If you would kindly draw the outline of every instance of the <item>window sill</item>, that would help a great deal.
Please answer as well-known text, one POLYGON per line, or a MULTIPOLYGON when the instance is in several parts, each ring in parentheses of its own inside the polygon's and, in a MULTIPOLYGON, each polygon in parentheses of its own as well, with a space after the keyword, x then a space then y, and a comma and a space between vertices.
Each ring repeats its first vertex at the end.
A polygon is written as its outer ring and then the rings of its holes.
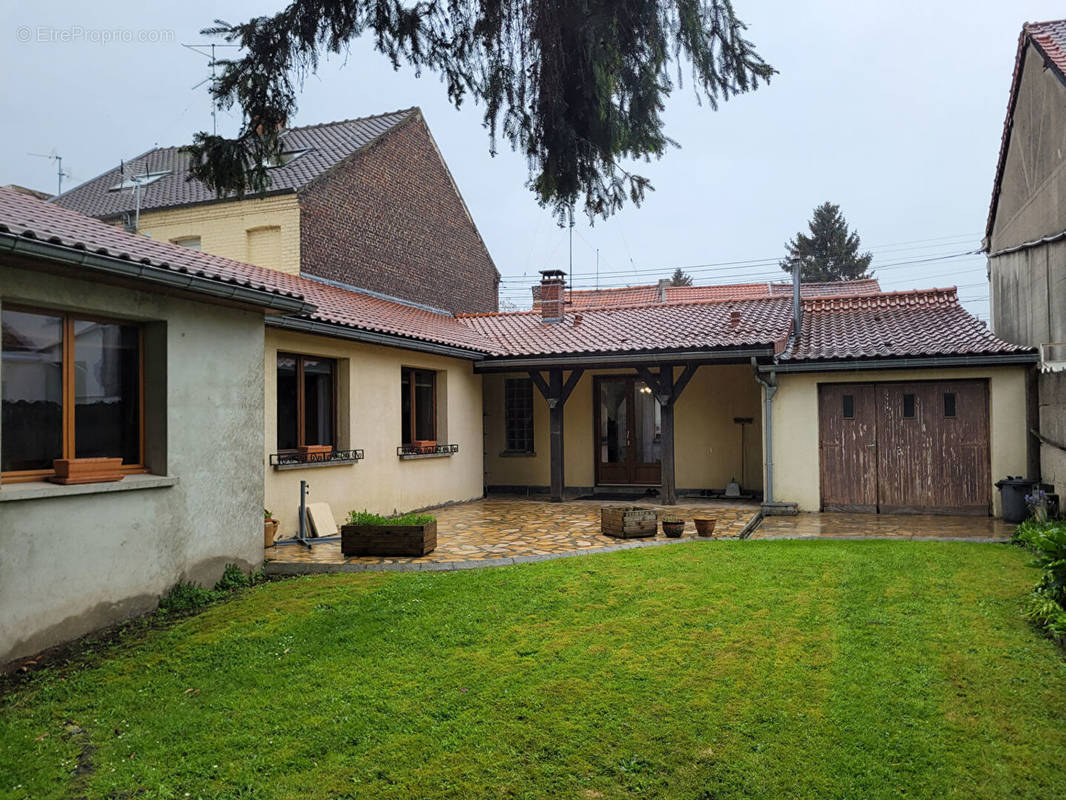
POLYGON ((347 466, 352 465, 357 463, 359 459, 335 459, 324 461, 283 464, 273 464, 273 471, 283 471, 322 468, 326 467, 347 466))
POLYGON ((449 452, 437 452, 433 453, 413 454, 399 454, 399 460, 403 461, 445 458, 449 458, 455 453, 449 452))
POLYGON ((504 450, 499 455, 503 458, 535 458, 537 454, 535 451, 504 450))
POLYGON ((45 481, 7 484, 0 486, 0 502, 45 499, 83 495, 111 493, 147 489, 172 487, 180 481, 174 476, 143 474, 130 474, 120 481, 93 484, 65 485, 56 484, 45 481))

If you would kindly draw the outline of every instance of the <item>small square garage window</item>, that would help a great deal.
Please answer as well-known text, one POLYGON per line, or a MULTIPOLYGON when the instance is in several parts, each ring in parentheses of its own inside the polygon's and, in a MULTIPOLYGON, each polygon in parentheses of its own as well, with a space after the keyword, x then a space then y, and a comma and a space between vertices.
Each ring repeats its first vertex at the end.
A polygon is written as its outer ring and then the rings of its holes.
POLYGON ((957 395, 953 392, 944 393, 944 418, 954 418, 957 414, 957 395))
POLYGON ((915 418, 916 414, 916 408, 915 395, 910 393, 905 393, 903 396, 903 418, 915 418))
POLYGON ((843 418, 848 419, 854 418, 854 396, 850 394, 846 394, 842 396, 842 408, 843 418))

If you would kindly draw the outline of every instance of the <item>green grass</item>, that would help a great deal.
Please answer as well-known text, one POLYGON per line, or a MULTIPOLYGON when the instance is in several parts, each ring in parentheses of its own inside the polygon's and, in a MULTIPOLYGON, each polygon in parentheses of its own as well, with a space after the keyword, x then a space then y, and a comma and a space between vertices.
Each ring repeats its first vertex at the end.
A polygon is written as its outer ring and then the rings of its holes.
POLYGON ((1066 664, 1063 652, 1020 619, 1020 602, 1037 576, 1020 548, 959 542, 699 542, 474 572, 336 575, 261 585, 168 628, 145 631, 76 665, 40 672, 0 696, 0 797, 23 798, 628 798, 944 798, 1061 797, 1066 795, 1066 664))

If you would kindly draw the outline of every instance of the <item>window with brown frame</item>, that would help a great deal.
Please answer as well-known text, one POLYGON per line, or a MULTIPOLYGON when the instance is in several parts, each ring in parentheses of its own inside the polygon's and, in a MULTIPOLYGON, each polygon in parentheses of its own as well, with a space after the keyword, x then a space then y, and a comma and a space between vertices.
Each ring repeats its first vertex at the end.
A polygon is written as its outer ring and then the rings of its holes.
POLYGON ((401 388, 402 445, 410 446, 417 442, 436 442, 437 437, 436 424, 437 411, 436 406, 436 371, 426 370, 403 367, 402 371, 401 388))
POLYGON ((533 408, 533 393, 532 380, 527 378, 511 378, 505 380, 505 450, 509 453, 532 453, 534 449, 533 408))
POLYGON ((143 330, 142 325, 80 314, 7 306, 0 313, 2 344, 0 351, 0 431, 0 472, 6 481, 34 480, 54 475, 53 460, 62 458, 121 457, 124 471, 144 471, 144 442, 143 330))
POLYGON ((279 452, 295 451, 304 446, 321 445, 336 447, 335 435, 336 425, 336 362, 332 359, 313 356, 279 353, 277 357, 277 445, 279 452))

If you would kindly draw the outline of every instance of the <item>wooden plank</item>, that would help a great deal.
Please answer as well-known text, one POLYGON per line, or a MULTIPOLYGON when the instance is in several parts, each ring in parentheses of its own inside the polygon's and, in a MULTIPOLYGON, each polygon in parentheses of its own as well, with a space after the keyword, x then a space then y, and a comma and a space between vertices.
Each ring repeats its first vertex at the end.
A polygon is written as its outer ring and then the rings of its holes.
POLYGON ((570 373, 562 389, 561 397, 559 399, 560 403, 564 404, 578 384, 584 372, 583 368, 574 368, 570 373))
POLYGON ((548 384, 544 379, 540 372, 536 370, 530 370, 528 374, 533 383, 538 389, 543 397, 547 400, 550 396, 550 389, 548 384))
POLYGON ((672 403, 676 403, 696 372, 699 364, 686 364, 682 374, 678 377, 677 381, 674 385, 672 396, 672 403))

